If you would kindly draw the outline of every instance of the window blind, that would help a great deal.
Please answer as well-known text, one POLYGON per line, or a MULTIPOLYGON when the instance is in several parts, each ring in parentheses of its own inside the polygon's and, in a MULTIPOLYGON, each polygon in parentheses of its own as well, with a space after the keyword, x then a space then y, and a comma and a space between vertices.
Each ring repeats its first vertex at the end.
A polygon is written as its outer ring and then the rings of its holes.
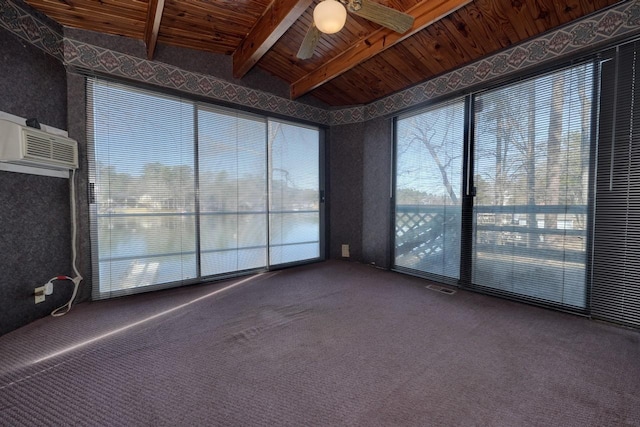
POLYGON ((320 147, 320 131, 315 128, 194 102, 96 78, 87 78, 87 120, 90 178, 94 191, 91 207, 91 231, 93 267, 94 299, 199 281, 212 277, 267 268, 272 265, 306 261, 321 258, 320 147))
POLYGON ((95 196, 92 219, 92 242, 96 247, 94 251, 94 283, 98 284, 93 296, 102 297, 121 294, 136 288, 188 280, 197 277, 194 166, 194 106, 179 99, 93 78, 87 80, 87 105, 88 143, 93 152, 90 158, 90 180, 94 184, 95 196))
POLYGON ((621 46, 607 54, 601 64, 601 82, 600 119, 598 137, 598 161, 596 185, 596 204, 594 234, 593 286, 592 295, 592 316, 602 319, 640 327, 640 113, 640 85, 638 81, 640 61, 639 54, 640 41, 621 46))
POLYGON ((461 255, 460 247, 462 212, 462 175, 465 120, 465 99, 458 99, 411 115, 400 117, 396 125, 396 167, 394 259, 395 266, 439 276, 459 280, 461 255))
POLYGON ((473 212, 473 259, 472 284, 551 303, 581 309, 587 306, 587 249, 591 113, 593 78, 593 64, 587 63, 506 86, 477 95, 474 102, 475 117, 474 142, 474 183, 476 190, 473 212))
POLYGON ((269 248, 270 265, 285 264, 307 259, 316 259, 320 257, 320 230, 319 133, 318 129, 296 125, 281 121, 271 120, 269 124, 268 148, 269 156, 269 227, 270 233, 269 248))
POLYGON ((198 112, 199 201, 201 224, 201 255, 203 276, 258 268, 267 266, 267 189, 265 140, 267 127, 265 119, 232 112, 201 107, 198 112))

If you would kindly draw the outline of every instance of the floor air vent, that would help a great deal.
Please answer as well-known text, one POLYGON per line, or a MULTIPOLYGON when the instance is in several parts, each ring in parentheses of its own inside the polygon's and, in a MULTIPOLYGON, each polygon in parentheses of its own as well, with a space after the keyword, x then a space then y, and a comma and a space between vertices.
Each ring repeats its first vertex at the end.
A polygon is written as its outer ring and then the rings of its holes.
POLYGON ((456 290, 449 288, 444 287, 437 285, 427 285, 426 288, 432 290, 445 294, 450 295, 456 294, 456 290))

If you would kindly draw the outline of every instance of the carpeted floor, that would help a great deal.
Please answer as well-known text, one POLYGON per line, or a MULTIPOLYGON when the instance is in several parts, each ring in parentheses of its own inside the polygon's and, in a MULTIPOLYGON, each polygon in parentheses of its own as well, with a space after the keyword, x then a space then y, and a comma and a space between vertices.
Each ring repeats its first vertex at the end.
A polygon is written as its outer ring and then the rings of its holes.
POLYGON ((513 302, 462 291, 449 295, 425 288, 427 281, 349 262, 329 261, 248 278, 78 305, 65 317, 43 319, 0 338, 0 425, 175 426, 198 425, 235 426, 605 426, 640 425, 640 332, 513 302))

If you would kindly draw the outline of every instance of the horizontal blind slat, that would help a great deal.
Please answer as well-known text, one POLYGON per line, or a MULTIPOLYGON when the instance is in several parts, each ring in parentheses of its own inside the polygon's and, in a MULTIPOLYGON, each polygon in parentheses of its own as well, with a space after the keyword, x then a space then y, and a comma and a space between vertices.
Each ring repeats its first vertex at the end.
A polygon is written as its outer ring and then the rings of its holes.
POLYGON ((640 85, 636 84, 637 72, 637 53, 638 43, 630 43, 620 48, 614 55, 614 60, 602 66, 600 127, 598 155, 597 201, 595 215, 593 284, 591 299, 591 312, 593 317, 640 327, 640 238, 640 133, 640 118, 637 113, 637 103, 640 98, 640 85))

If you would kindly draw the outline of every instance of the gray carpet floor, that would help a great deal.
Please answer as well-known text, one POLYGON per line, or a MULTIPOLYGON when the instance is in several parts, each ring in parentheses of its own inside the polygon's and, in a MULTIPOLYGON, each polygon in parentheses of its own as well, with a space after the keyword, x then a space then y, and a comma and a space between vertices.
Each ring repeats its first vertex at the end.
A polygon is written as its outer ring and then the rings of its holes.
POLYGON ((561 313, 464 291, 449 295, 428 289, 424 280, 345 261, 330 261, 246 278, 77 305, 63 318, 45 318, 0 337, 0 426, 82 425, 93 426, 178 426, 193 425, 244 426, 640 426, 640 332, 561 313))

